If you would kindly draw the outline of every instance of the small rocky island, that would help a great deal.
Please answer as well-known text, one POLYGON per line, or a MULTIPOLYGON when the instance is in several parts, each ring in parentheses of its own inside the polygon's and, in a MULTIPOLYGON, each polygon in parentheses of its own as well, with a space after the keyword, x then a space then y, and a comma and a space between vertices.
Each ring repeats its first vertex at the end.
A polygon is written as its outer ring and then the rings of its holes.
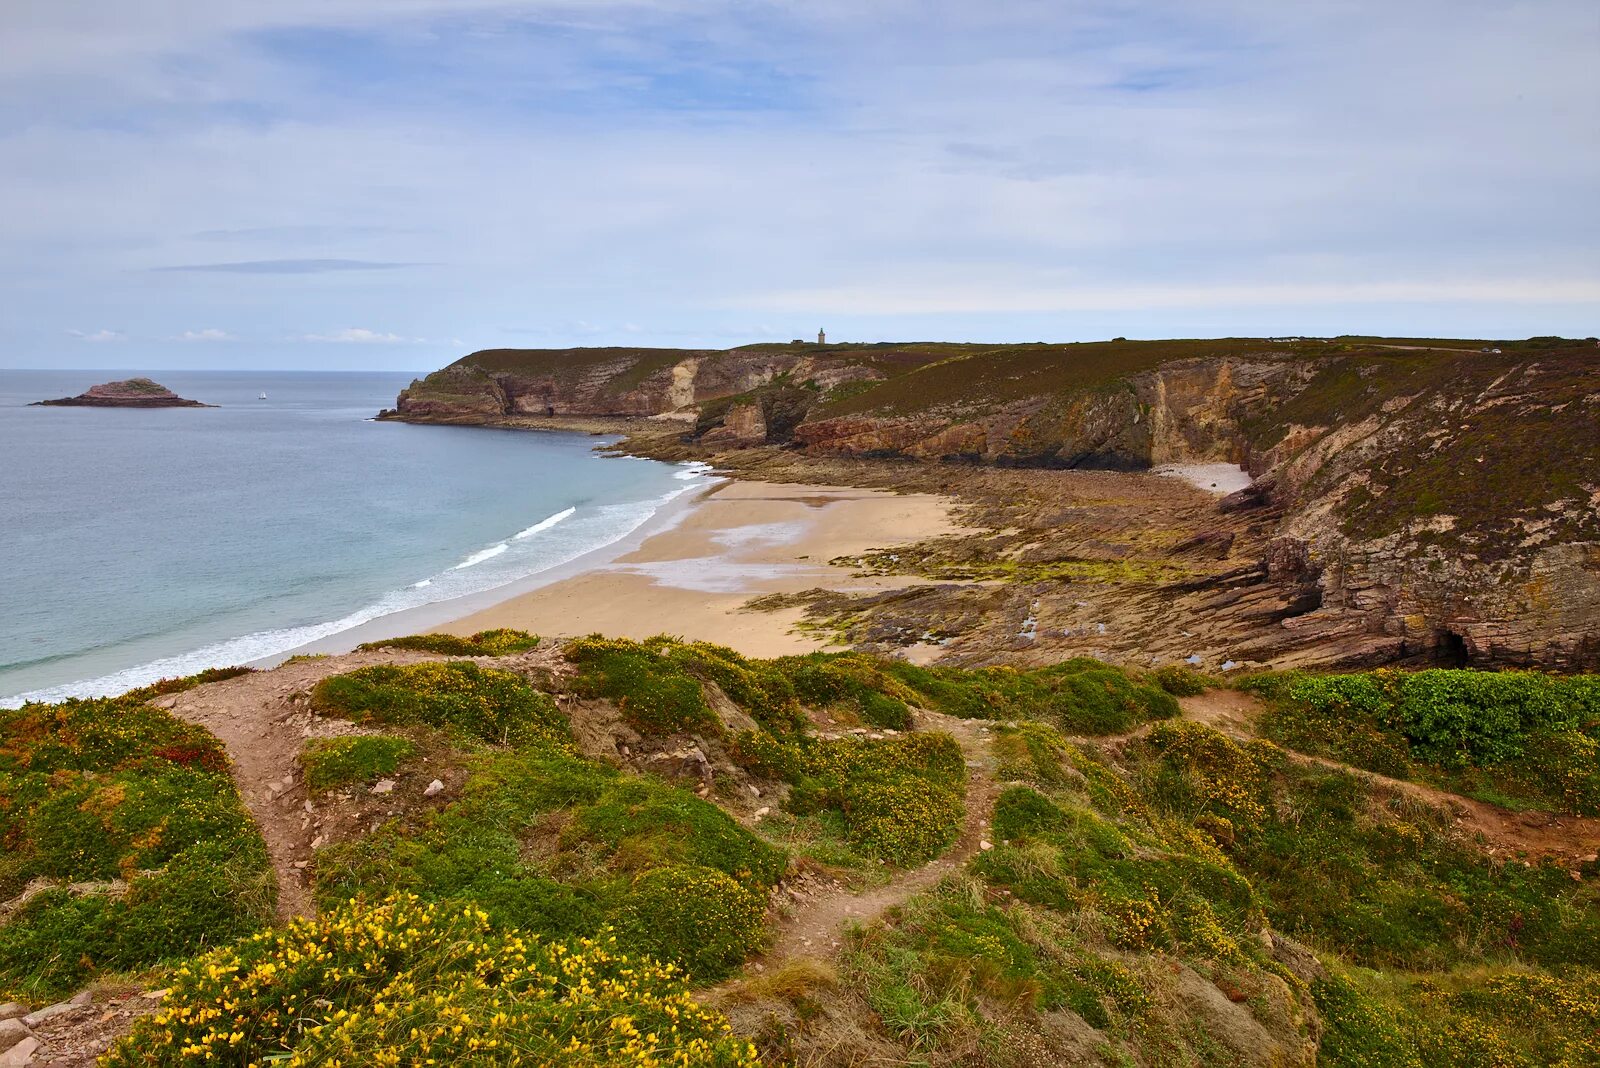
POLYGON ((201 402, 180 397, 165 387, 147 378, 139 377, 130 379, 100 384, 77 396, 34 402, 34 406, 78 406, 144 408, 167 407, 216 407, 201 402))

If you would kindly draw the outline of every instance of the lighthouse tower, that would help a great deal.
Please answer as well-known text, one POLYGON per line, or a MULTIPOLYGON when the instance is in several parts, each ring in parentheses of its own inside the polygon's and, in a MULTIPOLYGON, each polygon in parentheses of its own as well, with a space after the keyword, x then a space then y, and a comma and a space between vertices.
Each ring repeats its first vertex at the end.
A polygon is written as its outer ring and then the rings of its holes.
POLYGON ((817 340, 818 345, 826 344, 826 337, 825 330, 819 329, 817 340))

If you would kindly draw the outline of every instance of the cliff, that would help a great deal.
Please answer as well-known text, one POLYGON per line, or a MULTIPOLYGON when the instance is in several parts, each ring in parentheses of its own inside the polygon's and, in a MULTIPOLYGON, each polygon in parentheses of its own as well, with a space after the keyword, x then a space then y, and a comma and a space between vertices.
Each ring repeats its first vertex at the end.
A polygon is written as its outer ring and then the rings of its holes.
POLYGON ((1544 338, 1498 343, 1347 338, 1282 342, 1246 339, 1041 345, 761 345, 729 350, 495 350, 473 354, 406 389, 388 417, 429 422, 514 423, 525 417, 620 415, 682 420, 684 446, 704 451, 780 445, 809 457, 906 459, 947 465, 1139 471, 1163 463, 1232 462, 1248 468, 1256 484, 1219 505, 1225 513, 1260 513, 1271 536, 1248 566, 1273 586, 1275 635, 1253 650, 1266 661, 1285 656, 1291 635, 1334 650, 1343 662, 1376 663, 1406 659, 1590 669, 1600 665, 1600 352, 1594 342, 1544 338))
POLYGON ((77 396, 34 402, 34 406, 76 406, 142 408, 171 407, 215 407, 197 401, 181 398, 165 387, 147 378, 141 377, 100 384, 77 396))

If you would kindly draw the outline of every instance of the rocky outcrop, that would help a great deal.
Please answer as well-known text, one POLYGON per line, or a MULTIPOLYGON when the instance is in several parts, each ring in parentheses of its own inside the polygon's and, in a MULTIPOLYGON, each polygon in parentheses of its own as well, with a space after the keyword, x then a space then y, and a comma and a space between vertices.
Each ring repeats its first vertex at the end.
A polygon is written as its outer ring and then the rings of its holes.
POLYGON ((141 377, 100 384, 77 396, 34 402, 34 406, 72 406, 138 408, 181 407, 215 407, 196 401, 182 398, 150 379, 141 377))

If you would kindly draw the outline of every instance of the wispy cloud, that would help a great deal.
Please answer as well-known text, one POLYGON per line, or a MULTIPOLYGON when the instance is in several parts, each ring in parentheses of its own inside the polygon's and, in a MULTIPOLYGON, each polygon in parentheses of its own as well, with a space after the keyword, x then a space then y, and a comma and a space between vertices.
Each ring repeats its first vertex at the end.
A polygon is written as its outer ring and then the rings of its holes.
POLYGON ((1217 285, 1161 285, 1139 286, 999 284, 981 279, 953 282, 863 284, 803 290, 756 293, 730 300, 728 305, 774 311, 874 316, 1123 311, 1138 310, 1414 303, 1495 302, 1527 305, 1600 303, 1600 278, 1438 280, 1299 283, 1278 284, 1249 282, 1217 285))
POLYGON ((217 342, 225 342, 237 340, 235 336, 223 330, 217 329, 201 329, 199 330, 187 330, 173 337, 172 340, 180 342, 196 342, 200 343, 217 342))
POLYGON ((331 225, 286 225, 203 230, 190 235, 196 240, 210 242, 256 241, 272 243, 279 242, 299 242, 312 243, 386 236, 414 232, 402 227, 329 224, 331 225))
POLYGON ((425 265, 411 262, 375 261, 344 259, 274 259, 223 263, 171 265, 151 268, 155 272, 201 272, 263 274, 307 274, 348 271, 387 270, 425 265))
POLYGON ((424 343, 426 339, 407 337, 393 333, 361 328, 347 328, 324 334, 302 334, 297 340, 320 343, 389 344, 424 343))
MULTIPOLYGON (((835 336, 1012 339, 1368 331, 1498 337, 1594 332, 1600 227, 1600 106, 1591 58, 1600 48, 1594 1, 1261 4, 1258 0, 1020 0, 990 5, 954 0, 473 0, 0 0, 0 205, 0 362, 28 350, 12 338, 62 341, 62 322, 119 322, 132 335, 116 356, 378 367, 422 365, 492 343, 701 345, 759 337, 835 336), (240 339, 228 347, 167 343, 182 322, 227 322, 240 339), (385 328, 308 333, 307 323, 385 323, 385 328), (518 339, 500 324, 534 324, 537 338, 518 339)), ((104 360, 108 352, 66 344, 61 359, 104 360)))
POLYGON ((90 332, 73 329, 65 331, 71 336, 81 341, 93 343, 107 343, 128 341, 128 336, 123 333, 106 329, 102 329, 90 332))

